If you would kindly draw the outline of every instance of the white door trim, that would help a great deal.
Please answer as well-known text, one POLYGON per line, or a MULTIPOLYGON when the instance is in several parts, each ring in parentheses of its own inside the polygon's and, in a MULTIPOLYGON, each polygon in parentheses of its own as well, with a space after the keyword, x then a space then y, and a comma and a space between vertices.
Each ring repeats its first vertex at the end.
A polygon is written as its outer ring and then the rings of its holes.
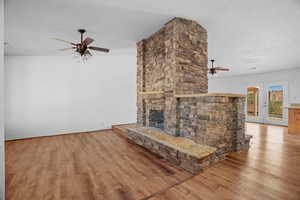
POLYGON ((252 122, 263 123, 263 104, 260 102, 263 102, 264 84, 261 82, 251 82, 247 84, 245 91, 247 97, 248 91, 247 89, 250 87, 258 87, 259 89, 259 104, 258 109, 259 109, 258 113, 258 117, 249 117, 247 114, 247 109, 248 111, 247 105, 247 101, 246 104, 245 109, 246 117, 246 121, 248 122, 252 122))

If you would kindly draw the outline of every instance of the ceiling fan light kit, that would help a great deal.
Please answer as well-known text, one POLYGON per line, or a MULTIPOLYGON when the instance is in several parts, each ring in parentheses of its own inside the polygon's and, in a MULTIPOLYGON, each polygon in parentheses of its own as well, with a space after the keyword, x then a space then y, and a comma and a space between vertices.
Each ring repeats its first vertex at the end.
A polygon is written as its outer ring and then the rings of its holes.
POLYGON ((88 60, 92 55, 90 51, 88 50, 97 51, 108 53, 109 51, 109 49, 98 47, 92 46, 88 46, 95 40, 89 37, 88 37, 84 39, 83 38, 84 33, 86 33, 86 30, 84 29, 78 29, 78 31, 80 34, 80 43, 75 43, 60 39, 56 38, 53 39, 70 44, 72 47, 61 49, 59 50, 62 51, 71 50, 75 50, 73 54, 75 58, 81 58, 84 62, 88 60))

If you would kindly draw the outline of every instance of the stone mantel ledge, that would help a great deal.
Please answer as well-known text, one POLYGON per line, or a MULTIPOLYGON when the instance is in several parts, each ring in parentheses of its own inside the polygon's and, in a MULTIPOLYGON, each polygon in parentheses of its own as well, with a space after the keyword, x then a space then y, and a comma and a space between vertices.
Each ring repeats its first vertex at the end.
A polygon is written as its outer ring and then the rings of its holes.
POLYGON ((145 92, 140 92, 137 94, 144 95, 148 95, 151 94, 149 95, 154 94, 164 94, 164 91, 149 91, 145 92))
POLYGON ((176 94, 175 97, 178 98, 183 98, 200 97, 221 97, 238 98, 243 98, 246 96, 241 94, 224 93, 203 93, 201 94, 176 94))
POLYGON ((165 95, 163 91, 151 91, 149 92, 139 92, 138 95, 140 97, 143 99, 161 99, 165 97, 165 95))
POLYGON ((287 107, 284 108, 293 109, 300 109, 300 106, 289 106, 287 107))
POLYGON ((300 109, 300 103, 292 103, 288 106, 284 108, 293 109, 300 109))

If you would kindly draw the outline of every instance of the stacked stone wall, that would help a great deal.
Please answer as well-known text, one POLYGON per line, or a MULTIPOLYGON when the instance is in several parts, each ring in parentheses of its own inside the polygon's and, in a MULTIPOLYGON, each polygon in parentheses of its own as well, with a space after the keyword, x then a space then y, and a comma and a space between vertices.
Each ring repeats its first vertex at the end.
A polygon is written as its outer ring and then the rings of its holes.
POLYGON ((164 89, 165 73, 164 66, 165 68, 165 41, 164 43, 165 38, 164 29, 162 29, 156 33, 146 40, 144 40, 144 66, 143 66, 145 71, 144 84, 145 82, 144 90, 145 92, 150 91, 163 91, 164 89))
POLYGON ((176 64, 175 66, 176 76, 175 74, 176 82, 175 80, 176 85, 175 89, 177 94, 184 94, 207 93, 208 88, 207 67, 207 32, 204 28, 194 21, 183 19, 179 19, 175 22, 176 24, 175 29, 176 41, 175 39, 176 46, 174 59, 176 64))
POLYGON ((245 128, 244 105, 245 97, 234 97, 204 96, 202 97, 197 97, 179 98, 179 104, 178 108, 179 118, 178 125, 179 123, 179 132, 181 137, 189 138, 199 144, 203 144, 218 148, 217 153, 221 154, 240 150, 246 145, 245 140, 245 128))

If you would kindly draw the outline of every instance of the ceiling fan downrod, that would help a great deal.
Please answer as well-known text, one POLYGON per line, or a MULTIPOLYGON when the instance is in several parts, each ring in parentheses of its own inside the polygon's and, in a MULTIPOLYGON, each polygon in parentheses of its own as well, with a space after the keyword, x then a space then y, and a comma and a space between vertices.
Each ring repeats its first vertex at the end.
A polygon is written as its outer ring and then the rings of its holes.
POLYGON ((84 29, 78 29, 78 31, 81 35, 81 44, 83 41, 83 34, 87 31, 84 29))

